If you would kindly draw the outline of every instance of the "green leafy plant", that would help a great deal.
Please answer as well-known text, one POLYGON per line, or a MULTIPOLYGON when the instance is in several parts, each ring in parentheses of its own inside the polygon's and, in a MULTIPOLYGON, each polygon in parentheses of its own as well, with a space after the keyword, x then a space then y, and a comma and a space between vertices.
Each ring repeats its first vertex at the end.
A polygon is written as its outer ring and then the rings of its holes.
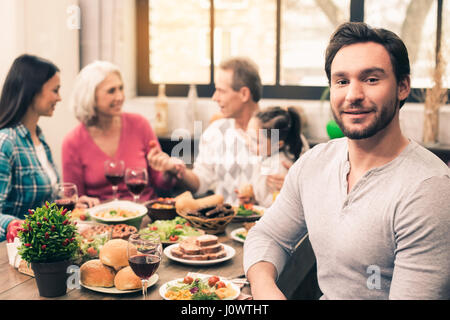
POLYGON ((46 202, 44 206, 33 210, 29 209, 24 222, 18 234, 22 244, 18 251, 22 259, 28 262, 53 262, 74 259, 79 250, 79 244, 77 228, 74 224, 70 222, 70 212, 66 209, 57 207, 55 203, 46 202))

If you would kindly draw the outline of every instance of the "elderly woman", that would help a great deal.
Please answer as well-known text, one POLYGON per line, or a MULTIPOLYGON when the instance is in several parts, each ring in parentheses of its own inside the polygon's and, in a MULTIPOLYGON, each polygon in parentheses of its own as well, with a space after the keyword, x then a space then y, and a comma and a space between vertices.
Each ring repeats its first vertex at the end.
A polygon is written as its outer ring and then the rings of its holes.
MULTIPOLYGON (((59 173, 55 166, 50 149, 46 142, 38 123, 41 116, 52 117, 56 105, 61 99, 59 94, 60 82, 60 73, 58 67, 51 62, 32 55, 20 55, 14 62, 5 80, 0 100, 0 241, 4 241, 7 233, 11 233, 13 228, 18 226, 18 222, 22 219, 29 209, 41 206, 47 201, 53 201, 56 187, 59 181, 59 173)), ((89 205, 95 205, 95 200, 85 197, 79 199, 89 205)))
MULTIPOLYGON (((96 61, 83 68, 76 79, 70 104, 80 124, 76 127, 64 138, 62 150, 63 166, 63 181, 76 183, 80 194, 98 198, 102 201, 113 198, 111 183, 105 178, 104 165, 106 160, 116 159, 124 161, 126 167, 144 167, 148 170, 149 184, 140 197, 141 202, 157 197, 155 189, 169 189, 175 184, 175 180, 169 175, 150 169, 147 163, 146 156, 151 147, 160 148, 157 138, 147 119, 140 115, 122 112, 125 96, 121 73, 117 66, 105 61, 96 61)), ((131 195, 123 181, 118 186, 118 199, 133 199, 131 195)))

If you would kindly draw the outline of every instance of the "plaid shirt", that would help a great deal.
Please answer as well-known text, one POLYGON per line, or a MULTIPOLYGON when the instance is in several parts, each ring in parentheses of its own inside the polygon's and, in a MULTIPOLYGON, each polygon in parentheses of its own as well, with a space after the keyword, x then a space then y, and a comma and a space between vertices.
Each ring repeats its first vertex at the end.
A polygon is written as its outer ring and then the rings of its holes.
MULTIPOLYGON (((0 130, 0 241, 4 241, 7 226, 12 219, 23 219, 28 210, 42 205, 47 200, 51 201, 53 197, 53 190, 50 179, 44 169, 41 165, 36 153, 29 130, 22 124, 19 124, 11 128, 5 128, 0 130)), ((43 136, 39 127, 37 129, 39 138, 45 149, 47 157, 59 179, 58 172, 54 164, 50 150, 43 136)))

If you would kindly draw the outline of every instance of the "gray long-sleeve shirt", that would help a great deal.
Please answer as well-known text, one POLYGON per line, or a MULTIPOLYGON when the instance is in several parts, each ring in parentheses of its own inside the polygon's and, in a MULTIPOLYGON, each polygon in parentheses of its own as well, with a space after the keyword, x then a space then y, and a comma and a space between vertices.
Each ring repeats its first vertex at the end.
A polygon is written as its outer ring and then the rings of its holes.
POLYGON ((324 299, 450 299, 450 170, 440 159, 412 140, 397 158, 385 165, 368 171, 347 194, 347 175, 350 169, 348 158, 347 138, 342 138, 318 145, 302 156, 290 169, 280 194, 274 203, 250 231, 244 246, 244 268, 245 272, 258 261, 268 261, 274 264, 279 275, 299 240, 307 233, 317 260, 318 282, 324 299))

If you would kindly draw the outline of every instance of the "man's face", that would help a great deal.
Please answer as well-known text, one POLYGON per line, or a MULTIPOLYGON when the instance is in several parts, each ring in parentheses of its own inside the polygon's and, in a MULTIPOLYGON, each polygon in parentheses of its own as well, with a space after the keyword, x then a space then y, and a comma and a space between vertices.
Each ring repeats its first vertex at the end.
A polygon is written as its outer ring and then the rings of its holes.
POLYGON ((213 97, 212 96, 213 101, 217 102, 219 106, 221 111, 225 118, 237 118, 241 111, 244 103, 243 96, 240 91, 236 91, 232 89, 231 84, 232 86, 233 71, 229 70, 219 69, 217 72, 215 82, 215 91, 213 97))
POLYGON ((398 83, 396 79, 388 52, 382 45, 372 42, 367 42, 345 46, 338 51, 331 65, 330 101, 334 118, 345 135, 351 139, 365 139, 373 136, 390 125, 392 120, 396 117, 400 100, 406 99, 410 91, 409 78, 398 83))

